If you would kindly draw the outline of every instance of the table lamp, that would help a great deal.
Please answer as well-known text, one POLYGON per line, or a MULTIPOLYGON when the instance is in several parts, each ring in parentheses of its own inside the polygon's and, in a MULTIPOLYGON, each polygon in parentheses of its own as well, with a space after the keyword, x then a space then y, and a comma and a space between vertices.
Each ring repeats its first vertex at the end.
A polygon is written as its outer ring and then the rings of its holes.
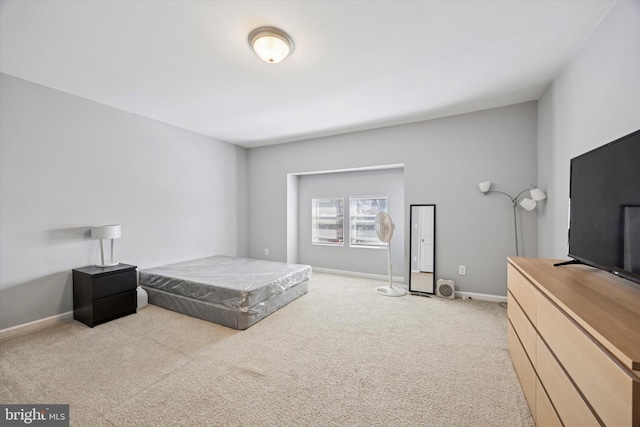
POLYGON ((121 225, 104 225, 91 228, 91 235, 92 239, 100 239, 100 243, 101 263, 96 266, 98 267, 105 267, 117 265, 120 263, 114 260, 114 239, 121 237, 121 225), (105 263, 104 248, 104 240, 108 239, 111 240, 110 251, 110 262, 105 263))

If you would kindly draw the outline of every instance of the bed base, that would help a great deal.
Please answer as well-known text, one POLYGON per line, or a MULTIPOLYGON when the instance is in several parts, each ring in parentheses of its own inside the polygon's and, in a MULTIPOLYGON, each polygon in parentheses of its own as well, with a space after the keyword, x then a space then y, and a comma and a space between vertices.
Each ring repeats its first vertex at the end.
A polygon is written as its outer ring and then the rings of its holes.
POLYGON ((239 330, 244 330, 301 296, 307 293, 309 279, 304 281, 292 287, 281 293, 250 307, 233 308, 219 304, 189 298, 142 285, 149 295, 149 303, 177 312, 239 330))

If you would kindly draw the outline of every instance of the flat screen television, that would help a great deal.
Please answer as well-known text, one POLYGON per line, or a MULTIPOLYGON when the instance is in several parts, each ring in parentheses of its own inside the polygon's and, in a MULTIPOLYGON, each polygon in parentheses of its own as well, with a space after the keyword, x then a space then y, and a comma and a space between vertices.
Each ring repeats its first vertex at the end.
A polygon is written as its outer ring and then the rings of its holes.
POLYGON ((600 147, 571 159, 570 190, 569 257, 575 261, 601 269, 640 284, 640 130, 632 133, 600 147))

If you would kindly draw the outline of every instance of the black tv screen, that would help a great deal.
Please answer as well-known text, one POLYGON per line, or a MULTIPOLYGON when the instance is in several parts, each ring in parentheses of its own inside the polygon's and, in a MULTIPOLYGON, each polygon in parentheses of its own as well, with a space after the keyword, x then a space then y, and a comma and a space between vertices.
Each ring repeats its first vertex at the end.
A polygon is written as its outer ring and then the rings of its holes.
POLYGON ((640 284, 640 129, 626 136, 576 157, 571 160, 570 201, 569 256, 578 261, 615 274, 640 284))

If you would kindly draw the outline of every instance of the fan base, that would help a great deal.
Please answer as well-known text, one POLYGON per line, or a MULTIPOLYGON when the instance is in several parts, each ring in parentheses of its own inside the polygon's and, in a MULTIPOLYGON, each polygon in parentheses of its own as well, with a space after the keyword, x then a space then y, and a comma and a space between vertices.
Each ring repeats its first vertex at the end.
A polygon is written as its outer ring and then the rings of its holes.
POLYGON ((376 288, 376 292, 382 295, 389 296, 397 297, 406 295, 407 291, 403 289, 391 287, 389 286, 382 286, 384 287, 380 287, 376 288))

